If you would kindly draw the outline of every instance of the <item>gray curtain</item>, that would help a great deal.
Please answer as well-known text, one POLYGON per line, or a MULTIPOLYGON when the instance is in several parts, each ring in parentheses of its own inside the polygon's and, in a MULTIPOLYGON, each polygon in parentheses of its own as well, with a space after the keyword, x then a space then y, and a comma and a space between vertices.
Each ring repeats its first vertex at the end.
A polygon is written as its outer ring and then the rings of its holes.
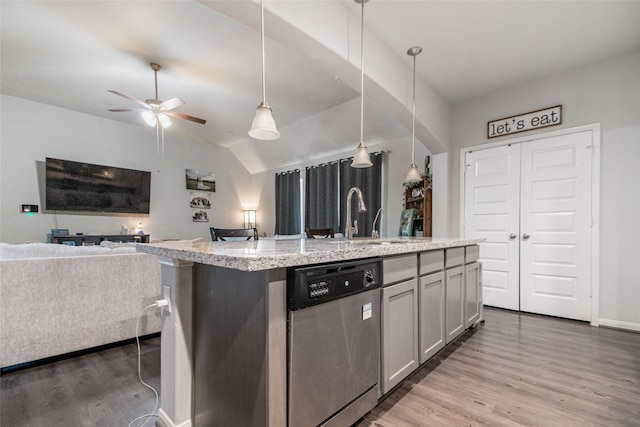
MULTIPOLYGON (((371 153, 370 158, 374 166, 367 168, 353 168, 349 166, 354 158, 344 159, 340 160, 340 206, 345 207, 340 209, 341 214, 340 223, 340 232, 344 232, 346 223, 346 207, 348 191, 353 187, 358 187, 362 191, 367 211, 366 213, 359 213, 357 209, 357 194, 352 195, 352 218, 358 221, 359 232, 355 235, 359 237, 371 236, 372 230, 372 224, 378 210, 382 205, 382 178, 383 152, 377 152, 371 153)), ((380 229, 379 223, 376 229, 380 229)))
POLYGON ((275 176, 276 221, 275 233, 280 235, 301 233, 300 190, 300 170, 293 170, 288 172, 278 173, 275 176))
POLYGON ((338 162, 328 163, 306 168, 305 201, 305 224, 307 228, 333 228, 334 232, 339 232, 339 189, 338 185, 339 171, 338 162))

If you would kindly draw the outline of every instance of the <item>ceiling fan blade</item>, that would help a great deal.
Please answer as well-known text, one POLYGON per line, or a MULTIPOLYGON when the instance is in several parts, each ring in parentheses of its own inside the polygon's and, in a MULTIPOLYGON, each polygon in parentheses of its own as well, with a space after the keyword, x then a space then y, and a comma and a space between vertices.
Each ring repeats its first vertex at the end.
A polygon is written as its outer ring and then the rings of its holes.
POLYGON ((125 98, 132 101, 137 103, 145 107, 146 108, 151 109, 152 107, 148 104, 144 102, 126 95, 116 91, 112 90, 108 90, 108 92, 112 93, 125 98))
POLYGON ((170 99, 165 101, 160 104, 159 104, 158 108, 162 110, 167 111, 171 110, 177 107, 185 104, 185 101, 184 101, 179 98, 172 98, 170 99))
POLYGON ((195 117, 188 115, 172 111, 166 111, 166 114, 170 116, 187 120, 201 124, 205 124, 206 120, 195 117))
POLYGON ((116 112, 134 112, 141 111, 145 111, 148 109, 110 109, 107 111, 116 112))

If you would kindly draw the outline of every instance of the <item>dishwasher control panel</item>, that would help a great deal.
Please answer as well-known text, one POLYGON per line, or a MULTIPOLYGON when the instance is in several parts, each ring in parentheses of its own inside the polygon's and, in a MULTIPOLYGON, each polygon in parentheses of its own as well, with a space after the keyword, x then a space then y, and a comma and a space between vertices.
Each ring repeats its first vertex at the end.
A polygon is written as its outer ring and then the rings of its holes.
POLYGON ((289 310, 296 310, 316 305, 381 286, 381 263, 379 259, 369 259, 356 261, 318 265, 310 267, 300 267, 287 269, 287 297, 289 310))

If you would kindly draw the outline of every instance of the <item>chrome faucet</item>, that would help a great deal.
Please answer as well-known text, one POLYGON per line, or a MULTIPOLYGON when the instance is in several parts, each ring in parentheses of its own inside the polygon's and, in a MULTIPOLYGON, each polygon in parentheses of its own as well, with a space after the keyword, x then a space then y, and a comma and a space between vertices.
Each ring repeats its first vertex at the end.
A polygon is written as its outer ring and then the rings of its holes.
POLYGON ((372 227, 372 238, 374 239, 378 239, 380 238, 380 234, 378 230, 376 230, 376 223, 380 215, 383 210, 383 208, 379 208, 373 222, 372 227))
POLYGON ((358 195, 359 201, 358 212, 363 213, 367 211, 366 207, 363 200, 363 196, 361 191, 358 187, 354 187, 349 190, 347 197, 347 204, 346 221, 345 232, 347 239, 352 239, 354 235, 358 233, 358 229, 357 220, 353 221, 353 225, 352 226, 351 204, 351 200, 354 192, 358 195))

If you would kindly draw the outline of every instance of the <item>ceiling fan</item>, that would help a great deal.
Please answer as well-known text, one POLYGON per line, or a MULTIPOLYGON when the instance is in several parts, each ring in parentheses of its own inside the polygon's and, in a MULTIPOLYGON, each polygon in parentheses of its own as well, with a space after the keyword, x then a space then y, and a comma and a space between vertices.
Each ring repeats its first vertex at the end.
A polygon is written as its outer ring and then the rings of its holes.
POLYGON ((125 112, 140 111, 141 115, 145 122, 151 126, 155 126, 159 123, 164 128, 170 127, 172 123, 170 117, 179 118, 201 124, 205 124, 206 120, 174 111, 172 110, 186 103, 179 98, 174 98, 164 101, 158 100, 158 91, 157 74, 161 67, 158 63, 150 63, 150 67, 154 71, 155 79, 155 99, 148 99, 144 102, 116 91, 114 90, 107 91, 139 104, 143 108, 127 109, 108 109, 112 112, 125 112))

